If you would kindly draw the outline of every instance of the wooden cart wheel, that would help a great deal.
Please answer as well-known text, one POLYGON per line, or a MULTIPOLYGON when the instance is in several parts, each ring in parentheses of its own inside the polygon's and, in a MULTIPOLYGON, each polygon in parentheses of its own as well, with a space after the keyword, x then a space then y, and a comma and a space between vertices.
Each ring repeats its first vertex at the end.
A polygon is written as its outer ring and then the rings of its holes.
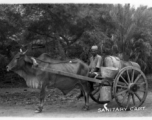
MULTIPOLYGON (((99 104, 102 104, 110 102, 111 101, 100 101, 100 88, 102 85, 103 84, 95 83, 93 85, 94 89, 91 93, 90 96, 92 99, 94 101, 99 104)), ((104 80, 104 84, 106 82, 108 82, 108 80, 104 80)))
POLYGON ((136 68, 129 66, 128 66, 119 71, 119 72, 115 78, 113 86, 113 94, 115 99, 119 106, 128 108, 133 107, 137 107, 141 106, 144 102, 147 96, 148 90, 148 85, 147 80, 143 72, 137 68, 136 68))

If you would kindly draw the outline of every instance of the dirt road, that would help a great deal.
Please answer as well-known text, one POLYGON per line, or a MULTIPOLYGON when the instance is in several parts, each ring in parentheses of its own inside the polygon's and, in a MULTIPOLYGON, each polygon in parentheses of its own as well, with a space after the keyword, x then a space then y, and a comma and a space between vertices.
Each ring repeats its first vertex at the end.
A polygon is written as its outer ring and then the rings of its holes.
MULTIPOLYGON (((95 102, 90 99, 90 110, 88 111, 84 111, 81 109, 84 103, 84 99, 76 100, 75 97, 79 92, 79 90, 75 89, 69 93, 66 97, 62 95, 63 94, 59 91, 55 89, 51 90, 49 93, 45 103, 44 109, 42 113, 36 113, 34 112, 36 107, 38 103, 38 98, 39 96, 38 91, 32 89, 24 88, 14 88, 10 89, 3 88, 0 92, 0 117, 73 117, 123 117, 138 117, 142 116, 143 117, 152 116, 152 92, 150 89, 147 98, 145 102, 142 107, 145 107, 144 110, 124 111, 123 110, 119 111, 107 112, 102 112, 98 110, 103 108, 103 105, 95 103, 95 102)), ((118 107, 117 102, 113 101, 106 106, 111 109, 113 108, 117 108, 118 107)))

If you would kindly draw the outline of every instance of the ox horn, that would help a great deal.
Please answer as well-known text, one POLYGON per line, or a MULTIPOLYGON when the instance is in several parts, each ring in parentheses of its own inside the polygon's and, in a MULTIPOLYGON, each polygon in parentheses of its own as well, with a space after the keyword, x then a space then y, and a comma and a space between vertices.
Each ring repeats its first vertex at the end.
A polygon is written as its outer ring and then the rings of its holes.
POLYGON ((20 52, 23 52, 21 48, 20 47, 20 52))
POLYGON ((31 58, 33 62, 34 66, 37 66, 38 64, 35 58, 31 57, 31 58))

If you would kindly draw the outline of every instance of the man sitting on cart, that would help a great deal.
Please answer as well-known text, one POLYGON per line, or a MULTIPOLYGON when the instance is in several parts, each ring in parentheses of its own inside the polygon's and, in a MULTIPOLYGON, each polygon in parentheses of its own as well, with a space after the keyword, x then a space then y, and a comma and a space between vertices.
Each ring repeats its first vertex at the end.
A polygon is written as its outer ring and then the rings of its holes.
MULTIPOLYGON (((89 60, 89 72, 88 77, 94 78, 97 77, 100 71, 100 67, 101 67, 103 60, 102 62, 102 58, 98 53, 97 55, 98 51, 98 46, 97 45, 93 45, 91 48, 91 56, 89 60)), ((88 82, 90 83, 90 88, 92 92, 93 89, 93 82, 88 82)), ((78 99, 83 96, 82 91, 81 91, 80 95, 77 97, 78 99)))
POLYGON ((91 47, 91 55, 92 55, 89 60, 89 77, 95 78, 94 77, 98 74, 99 71, 100 73, 100 69, 102 61, 102 57, 98 54, 97 55, 98 50, 98 46, 95 45, 91 47))

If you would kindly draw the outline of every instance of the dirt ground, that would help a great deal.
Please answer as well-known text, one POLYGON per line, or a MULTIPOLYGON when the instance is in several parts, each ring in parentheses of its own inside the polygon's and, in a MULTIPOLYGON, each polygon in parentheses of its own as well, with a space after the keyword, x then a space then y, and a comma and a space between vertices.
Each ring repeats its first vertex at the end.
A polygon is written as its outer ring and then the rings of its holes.
MULTIPOLYGON (((87 117, 148 117, 152 116, 152 89, 152 82, 150 82, 149 85, 149 90, 147 98, 142 107, 145 107, 144 110, 123 111, 103 112, 99 112, 99 108, 100 109, 104 108, 102 104, 98 104, 91 100, 91 97, 90 100, 90 110, 88 111, 84 111, 83 112, 82 107, 84 104, 84 99, 77 100, 75 97, 79 94, 79 90, 77 89, 72 90, 70 93, 65 96, 58 90, 57 89, 53 89, 49 90, 48 95, 45 102, 44 109, 42 113, 36 113, 34 112, 39 102, 39 91, 34 89, 26 88, 1 88, 0 91, 0 117, 29 117, 48 118, 53 117, 57 118, 62 117, 66 118, 87 117)), ((108 104, 107 107, 110 108, 118 108, 118 106, 114 99, 113 101, 108 104)))

